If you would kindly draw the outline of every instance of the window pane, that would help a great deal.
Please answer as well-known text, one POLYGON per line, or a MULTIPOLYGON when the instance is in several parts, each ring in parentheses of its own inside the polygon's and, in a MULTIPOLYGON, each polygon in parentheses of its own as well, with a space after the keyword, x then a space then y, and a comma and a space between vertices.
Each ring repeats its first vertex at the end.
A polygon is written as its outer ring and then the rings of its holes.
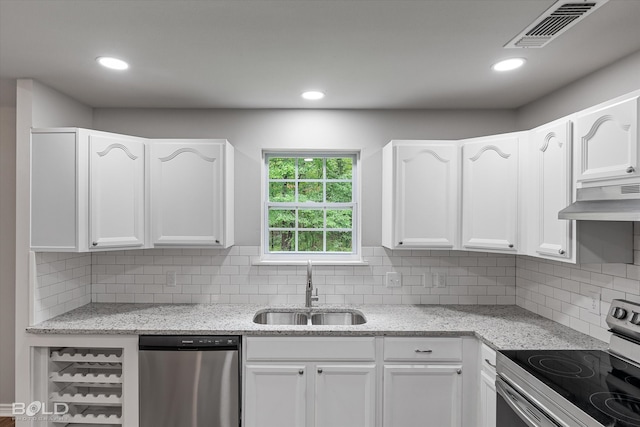
POLYGON ((332 182, 326 184, 327 198, 327 202, 339 203, 342 202, 352 202, 352 182, 332 182))
POLYGON ((291 210, 277 209, 269 208, 269 228, 295 228, 295 210, 291 210))
POLYGON ((327 210, 326 215, 326 227, 329 229, 341 228, 352 229, 352 209, 341 209, 339 210, 327 210))
POLYGON ((326 158, 327 179, 352 179, 352 166, 353 158, 326 158))
POLYGON ((298 159, 298 179, 323 179, 323 158, 314 158, 307 162, 304 157, 303 158, 298 159))
POLYGON ((295 251, 295 232, 291 230, 292 231, 269 231, 269 238, 270 252, 295 251))
POLYGON ((352 236, 351 232, 327 231, 327 252, 352 252, 352 236))
POLYGON ((299 202, 305 202, 309 201, 314 202, 323 202, 323 190, 322 183, 318 182, 299 182, 299 202))
POLYGON ((299 228, 323 228, 323 210, 316 209, 312 210, 298 210, 298 216, 299 228))
POLYGON ((269 179, 295 179, 295 158, 275 158, 271 157, 273 158, 269 158, 269 162, 268 166, 269 170, 269 179))
POLYGON ((323 252, 323 231, 300 231, 298 234, 298 251, 315 252, 323 252))
POLYGON ((269 182, 269 201, 274 202, 291 202, 295 201, 295 182, 269 182))

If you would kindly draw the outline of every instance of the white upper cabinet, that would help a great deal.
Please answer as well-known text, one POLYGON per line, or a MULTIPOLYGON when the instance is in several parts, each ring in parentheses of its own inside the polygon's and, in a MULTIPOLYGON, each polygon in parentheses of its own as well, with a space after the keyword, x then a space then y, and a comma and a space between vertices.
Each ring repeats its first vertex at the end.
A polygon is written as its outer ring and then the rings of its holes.
POLYGON ((458 246, 459 214, 459 175, 460 151, 459 144, 454 141, 391 141, 383 150, 383 246, 393 249, 432 248, 453 249, 458 246))
POLYGON ((225 140, 153 140, 151 144, 151 182, 152 242, 154 246, 218 246, 227 247, 233 245, 233 147, 225 140))
POLYGON ((530 143, 530 159, 535 163, 532 172, 532 181, 535 186, 532 200, 535 204, 535 208, 531 210, 532 218, 532 229, 536 231, 535 242, 535 252, 540 256, 554 258, 567 259, 572 257, 572 230, 576 222, 558 219, 558 212, 570 204, 572 198, 571 175, 571 121, 565 119, 539 128, 532 131, 530 143))
MULTIPOLYGON (((640 177, 638 153, 638 96, 621 101, 617 100, 577 114, 576 121, 576 180, 581 183, 593 181, 599 181, 623 178, 635 178, 640 177)), ((603 185, 601 181, 591 185, 603 185)))
POLYGON ((54 129, 36 129, 32 131, 31 150, 31 249, 38 251, 60 251, 85 252, 91 250, 130 248, 140 248, 145 246, 145 217, 146 213, 145 174, 145 139, 76 128, 58 128, 54 129))
POLYGON ((518 155, 519 138, 518 133, 480 138, 463 142, 462 157, 463 178, 462 245, 465 249, 510 252, 516 252, 518 248, 518 155))
POLYGON ((117 135, 107 135, 100 133, 89 135, 90 156, 89 161, 90 189, 89 202, 91 247, 95 249, 131 247, 141 247, 145 245, 145 142, 139 138, 117 135))

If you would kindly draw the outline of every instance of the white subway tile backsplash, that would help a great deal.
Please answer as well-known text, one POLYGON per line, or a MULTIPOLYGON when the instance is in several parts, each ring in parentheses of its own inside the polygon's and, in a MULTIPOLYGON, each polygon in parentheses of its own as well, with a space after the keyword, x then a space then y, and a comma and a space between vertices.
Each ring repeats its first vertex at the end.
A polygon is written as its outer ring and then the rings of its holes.
MULTIPOLYGON (((114 294, 119 301, 130 302, 132 294, 135 302, 143 301, 185 303, 208 302, 216 303, 245 302, 270 304, 285 303, 303 303, 306 278, 306 266, 259 266, 250 264, 259 256, 259 246, 235 246, 227 250, 203 249, 159 249, 100 254, 93 254, 93 301, 104 301, 114 294), (178 287, 167 287, 165 274, 169 271, 176 271, 178 287)), ((314 266, 314 283, 319 290, 320 302, 338 304, 515 304, 515 273, 516 257, 497 254, 476 253, 463 251, 392 251, 379 247, 364 247, 363 252, 369 266, 314 266), (402 288, 385 288, 385 276, 390 270, 402 273, 402 288), (433 288, 431 275, 435 272, 446 274, 446 288, 433 288)))
POLYGON ((633 301, 640 301, 640 256, 638 255, 640 246, 640 228, 636 222, 635 226, 634 243, 635 250, 634 257, 636 261, 634 265, 620 264, 586 264, 574 266, 566 266, 557 262, 517 256, 516 265, 516 304, 531 311, 604 341, 608 341, 610 337, 605 321, 612 299, 625 299, 633 301), (600 315, 591 313, 588 309, 590 305, 590 297, 593 293, 601 295, 600 315))

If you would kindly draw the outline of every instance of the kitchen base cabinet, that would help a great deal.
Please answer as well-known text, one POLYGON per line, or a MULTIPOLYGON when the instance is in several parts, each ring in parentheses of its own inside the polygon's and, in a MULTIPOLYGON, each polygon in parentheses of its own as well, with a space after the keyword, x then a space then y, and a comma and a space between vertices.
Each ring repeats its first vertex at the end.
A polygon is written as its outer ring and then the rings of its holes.
POLYGON ((307 380, 307 369, 305 365, 246 365, 245 375, 244 426, 249 427, 297 427, 304 426, 306 422, 307 380))
POLYGON ((245 350, 244 425, 250 427, 376 427, 376 389, 375 338, 370 338, 248 337, 245 341, 245 350))
POLYGON ((457 365, 384 365, 383 420, 383 427, 406 427, 425 426, 436 427, 441 426, 462 427, 462 364, 457 365))
POLYGON ((314 427, 332 427, 343 426, 356 427, 375 426, 376 373, 374 364, 359 365, 339 364, 319 364, 315 366, 316 371, 315 380, 315 404, 314 427))
POLYGON ((497 399, 495 383, 496 377, 496 369, 495 364, 496 356, 496 352, 483 343, 481 348, 480 395, 480 413, 478 427, 496 427, 496 411, 497 399))

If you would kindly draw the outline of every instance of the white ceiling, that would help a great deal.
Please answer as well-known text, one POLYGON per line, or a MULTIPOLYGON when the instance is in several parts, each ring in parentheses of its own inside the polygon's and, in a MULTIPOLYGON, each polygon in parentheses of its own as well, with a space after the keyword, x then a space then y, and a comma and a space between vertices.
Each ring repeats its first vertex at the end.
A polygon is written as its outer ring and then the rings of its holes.
POLYGON ((542 49, 514 50, 501 47, 555 2, 547 0, 0 0, 0 78, 34 78, 93 107, 275 108, 517 108, 640 49, 640 0, 611 0, 542 49), (497 74, 489 69, 495 60, 519 55, 528 59, 526 68, 507 74, 497 74), (112 72, 98 66, 93 59, 106 54, 129 60, 131 67, 127 72, 112 72), (298 94, 310 88, 324 90, 328 97, 316 103, 302 100, 298 94))

